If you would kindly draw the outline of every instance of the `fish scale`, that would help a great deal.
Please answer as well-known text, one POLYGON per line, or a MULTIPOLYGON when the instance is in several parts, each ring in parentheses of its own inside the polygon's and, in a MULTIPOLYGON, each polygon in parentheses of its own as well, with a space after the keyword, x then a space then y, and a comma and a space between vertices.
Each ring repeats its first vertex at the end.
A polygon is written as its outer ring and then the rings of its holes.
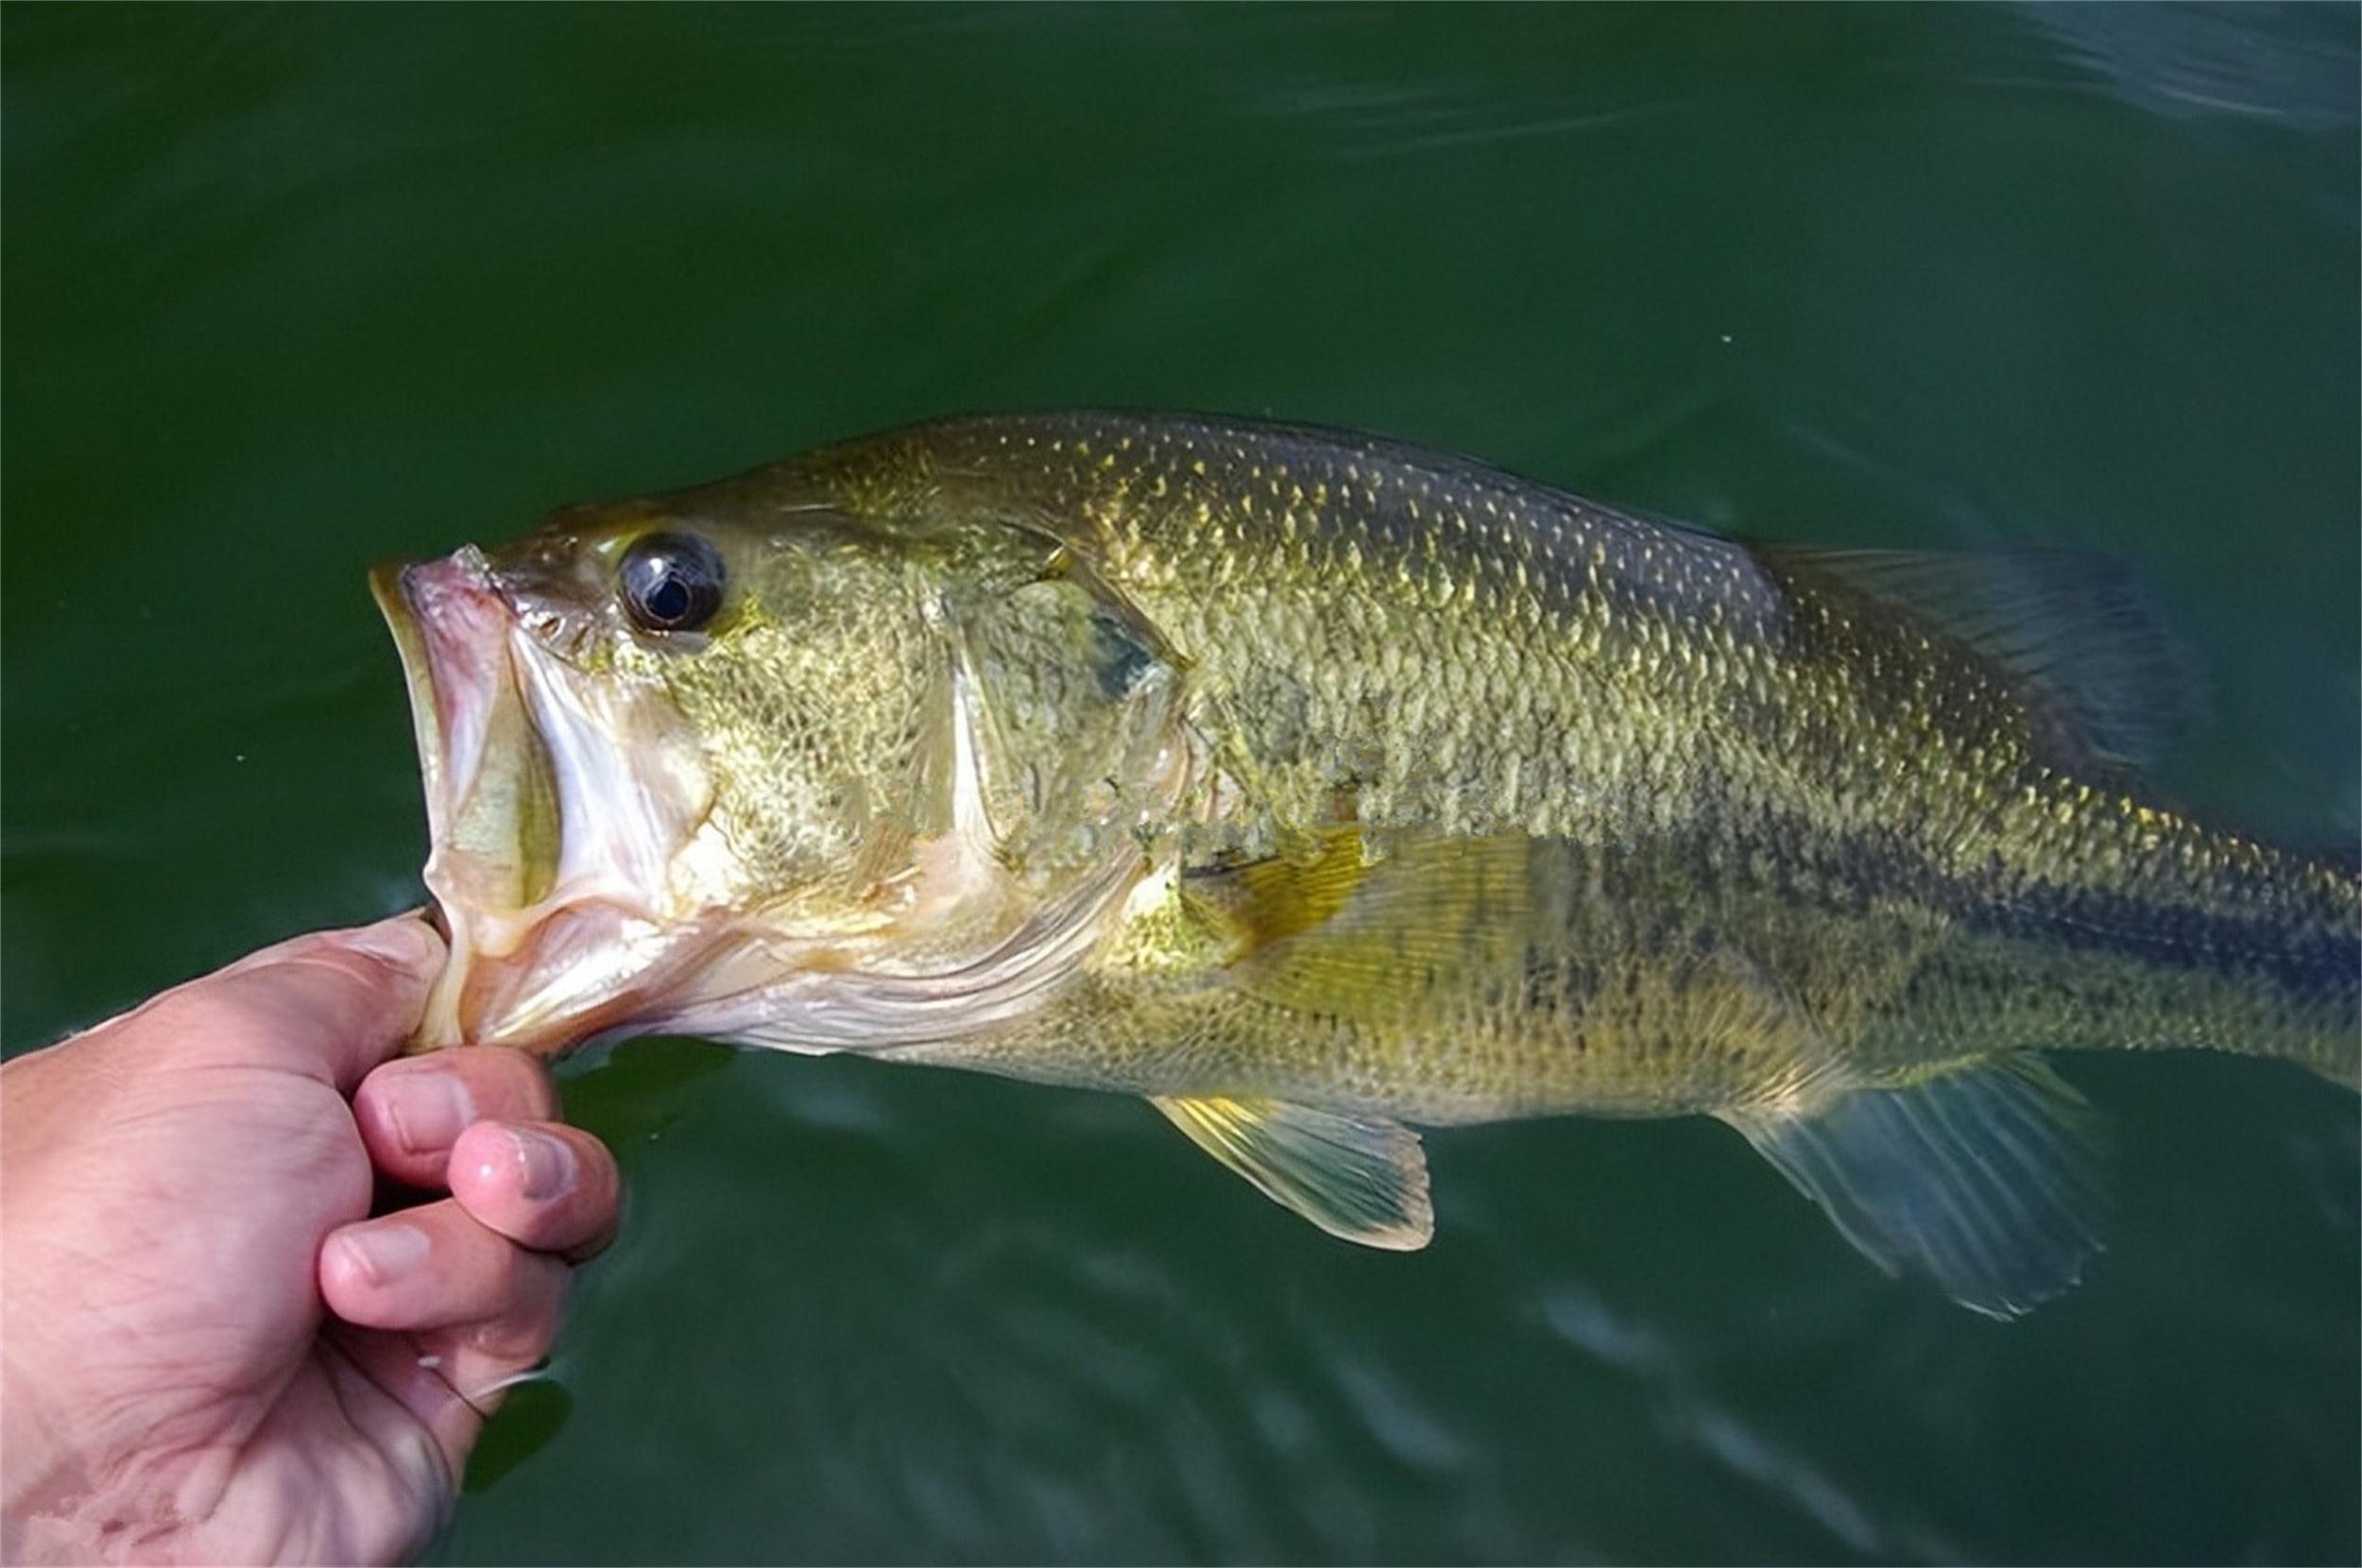
MULTIPOLYGON (((858 439, 701 488, 558 514, 490 579, 579 645, 590 620, 616 652, 573 677, 626 679, 667 734, 697 735, 696 887, 733 891, 640 937, 670 965, 639 1022, 797 1049, 844 1049, 1146 1096, 1216 1159, 1328 1231, 1383 1248, 1424 1244, 1433 1215, 1413 1123, 1468 1123, 1564 1113, 1721 1116, 1886 1269, 1926 1275, 1965 1305, 2008 1317, 2065 1287, 2096 1250, 2103 1196, 2089 1110, 2034 1050, 2196 1046, 2291 1060, 2350 1086, 2356 1080, 2362 888, 2353 870, 2210 827, 2154 800, 2132 767, 2169 726, 2180 665, 2123 573, 2076 557, 1934 557, 1743 545, 1375 437, 1201 418, 1092 413, 956 419, 858 439), (730 568, 729 609, 692 638, 635 632, 617 616, 607 562, 654 529, 700 533, 730 568)), ((594 831, 598 802, 572 802, 568 831, 594 831)))
MULTIPOLYGON (((2073 926, 2070 891, 2104 895, 2133 912, 2125 941, 2186 921, 2210 924, 2228 961, 2243 926, 2257 929, 2250 946, 2354 952, 2357 897, 2350 875, 2192 824, 2116 778, 2097 783, 2043 759, 2047 716, 2019 679, 1966 646, 1932 639, 1893 607, 1759 566, 1737 545, 1627 517, 1464 464, 1317 433, 1106 416, 932 426, 822 460, 933 470, 950 497, 967 484, 1018 497, 1136 599, 1210 689, 1205 718, 1220 747, 1267 781, 1249 844, 1324 826, 1340 780, 1352 782, 1357 817, 1367 825, 1473 837, 1503 828, 1579 837, 1674 830, 1711 805, 1777 807, 1784 837, 1903 824, 1912 830, 1888 858, 1898 889, 1926 862, 1986 885, 1991 902, 2033 929, 2073 926), (1476 585, 1486 606, 1517 596, 1549 613, 1436 622, 1456 584, 1476 585), (1275 530, 1224 502, 1258 490, 1293 501, 1275 530), (1218 560, 1264 588, 1245 595, 1208 591, 1218 560), (1415 666, 1374 694, 1367 673, 1397 664, 1404 648, 1421 650, 1415 666), (1502 562, 1539 564, 1526 597, 1502 562), (1278 593, 1321 609, 1275 613, 1278 593)), ((2336 1066, 2343 1038, 2307 1050, 2307 1008, 2291 1007, 2289 1024, 2247 1047, 2336 1066)))

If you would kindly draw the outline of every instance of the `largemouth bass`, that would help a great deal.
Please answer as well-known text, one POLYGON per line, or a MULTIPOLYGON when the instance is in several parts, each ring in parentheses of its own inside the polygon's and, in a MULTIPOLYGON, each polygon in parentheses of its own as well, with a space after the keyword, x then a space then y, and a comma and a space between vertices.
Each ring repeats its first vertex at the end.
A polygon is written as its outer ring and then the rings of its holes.
POLYGON ((2194 1046, 2290 1060, 2351 1086, 2361 1070, 2362 881, 2353 869, 2201 825, 2152 797, 2133 776, 2175 706, 2171 649, 2121 573, 2079 557, 1947 557, 1747 546, 1383 440, 1309 429, 1197 418, 1082 414, 943 421, 830 447, 702 488, 561 510, 508 548, 380 572, 375 584, 409 671, 433 842, 426 876, 454 944, 420 1044, 500 1043, 556 1052, 590 1038, 663 1031, 808 1052, 841 1050, 1143 1095, 1219 1162, 1338 1236, 1414 1249, 1433 1231, 1425 1157, 1410 1127, 1567 1114, 1718 1116, 1737 1130, 1873 1259, 1992 1316, 2016 1315, 2073 1283, 2098 1242, 2091 1113, 2035 1050, 2194 1046))

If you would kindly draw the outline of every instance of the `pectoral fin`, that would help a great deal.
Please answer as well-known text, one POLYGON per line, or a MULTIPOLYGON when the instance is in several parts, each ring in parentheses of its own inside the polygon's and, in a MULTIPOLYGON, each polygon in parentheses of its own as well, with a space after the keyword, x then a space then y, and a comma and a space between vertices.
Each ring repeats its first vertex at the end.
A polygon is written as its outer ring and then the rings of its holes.
POLYGON ((1399 1251, 1418 1250, 1430 1241, 1433 1225, 1426 1164, 1416 1133, 1389 1118, 1331 1113, 1286 1101, 1263 1099, 1153 1097, 1151 1102, 1206 1151, 1275 1201, 1333 1235, 1370 1247, 1399 1251))
POLYGON ((1530 933, 1555 917, 1535 911, 1530 865, 1533 843, 1521 835, 1462 840, 1396 838, 1381 860, 1368 860, 1358 829, 1344 828, 1325 836, 1306 859, 1278 857, 1188 882, 1191 897, 1234 936, 1239 952, 1221 981, 1275 1007, 1399 1029, 1434 1013, 1454 1017, 1468 992, 1518 975, 1530 933))
POLYGON ((1890 1273, 1928 1276, 1959 1304, 2000 1320, 2021 1315, 2075 1285, 2088 1258, 2102 1248, 2097 1236, 2108 1204, 2093 1169, 2098 1132, 2084 1099, 2037 1058, 2024 1054, 1946 1072, 1905 1087, 1855 1089, 1807 1116, 1757 1108, 1721 1115, 1795 1185, 1823 1207, 1846 1238, 1890 1273))

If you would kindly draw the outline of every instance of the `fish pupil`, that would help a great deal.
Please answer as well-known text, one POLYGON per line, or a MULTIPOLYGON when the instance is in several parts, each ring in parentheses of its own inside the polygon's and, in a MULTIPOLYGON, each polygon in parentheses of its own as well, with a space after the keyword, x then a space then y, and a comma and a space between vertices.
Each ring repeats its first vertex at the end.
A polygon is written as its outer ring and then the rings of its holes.
POLYGON ((647 596, 647 606, 653 618, 669 623, 679 620, 687 613, 691 597, 689 588, 676 576, 667 576, 659 581, 647 596))
POLYGON ((645 629, 663 631, 693 631, 710 622, 720 608, 723 593, 723 564, 711 544, 700 536, 660 532, 636 540, 621 562, 620 582, 624 602, 632 618, 645 629))

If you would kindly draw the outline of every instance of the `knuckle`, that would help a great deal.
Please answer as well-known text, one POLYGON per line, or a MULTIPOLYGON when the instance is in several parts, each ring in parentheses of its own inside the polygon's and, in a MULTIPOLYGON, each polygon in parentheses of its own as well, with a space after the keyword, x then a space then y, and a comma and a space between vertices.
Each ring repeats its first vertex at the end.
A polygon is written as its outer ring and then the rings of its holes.
POLYGON ((534 1362, 546 1353, 555 1338, 554 1324, 546 1313, 516 1310, 470 1326, 464 1333, 470 1348, 485 1355, 505 1361, 534 1362))
POLYGON ((552 1341, 567 1284, 564 1269, 551 1260, 519 1253, 505 1280, 497 1307, 465 1331, 474 1348, 493 1355, 529 1359, 538 1357, 552 1341))
POLYGON ((323 940, 292 952, 272 968, 283 971, 306 970, 338 992, 337 1000, 355 1000, 408 982, 404 972, 380 958, 323 940))
POLYGON ((111 1024, 123 1035, 138 1038, 151 1037, 180 1049, 221 1036, 241 1037, 282 1027, 284 1014, 252 987, 239 982, 244 977, 225 977, 192 982, 163 994, 133 1014, 111 1024))
POLYGON ((482 1072, 500 1091, 504 1099, 514 1102, 525 1120, 550 1116, 558 1102, 555 1083, 544 1065, 523 1052, 508 1047, 476 1048, 488 1053, 477 1060, 482 1072))

